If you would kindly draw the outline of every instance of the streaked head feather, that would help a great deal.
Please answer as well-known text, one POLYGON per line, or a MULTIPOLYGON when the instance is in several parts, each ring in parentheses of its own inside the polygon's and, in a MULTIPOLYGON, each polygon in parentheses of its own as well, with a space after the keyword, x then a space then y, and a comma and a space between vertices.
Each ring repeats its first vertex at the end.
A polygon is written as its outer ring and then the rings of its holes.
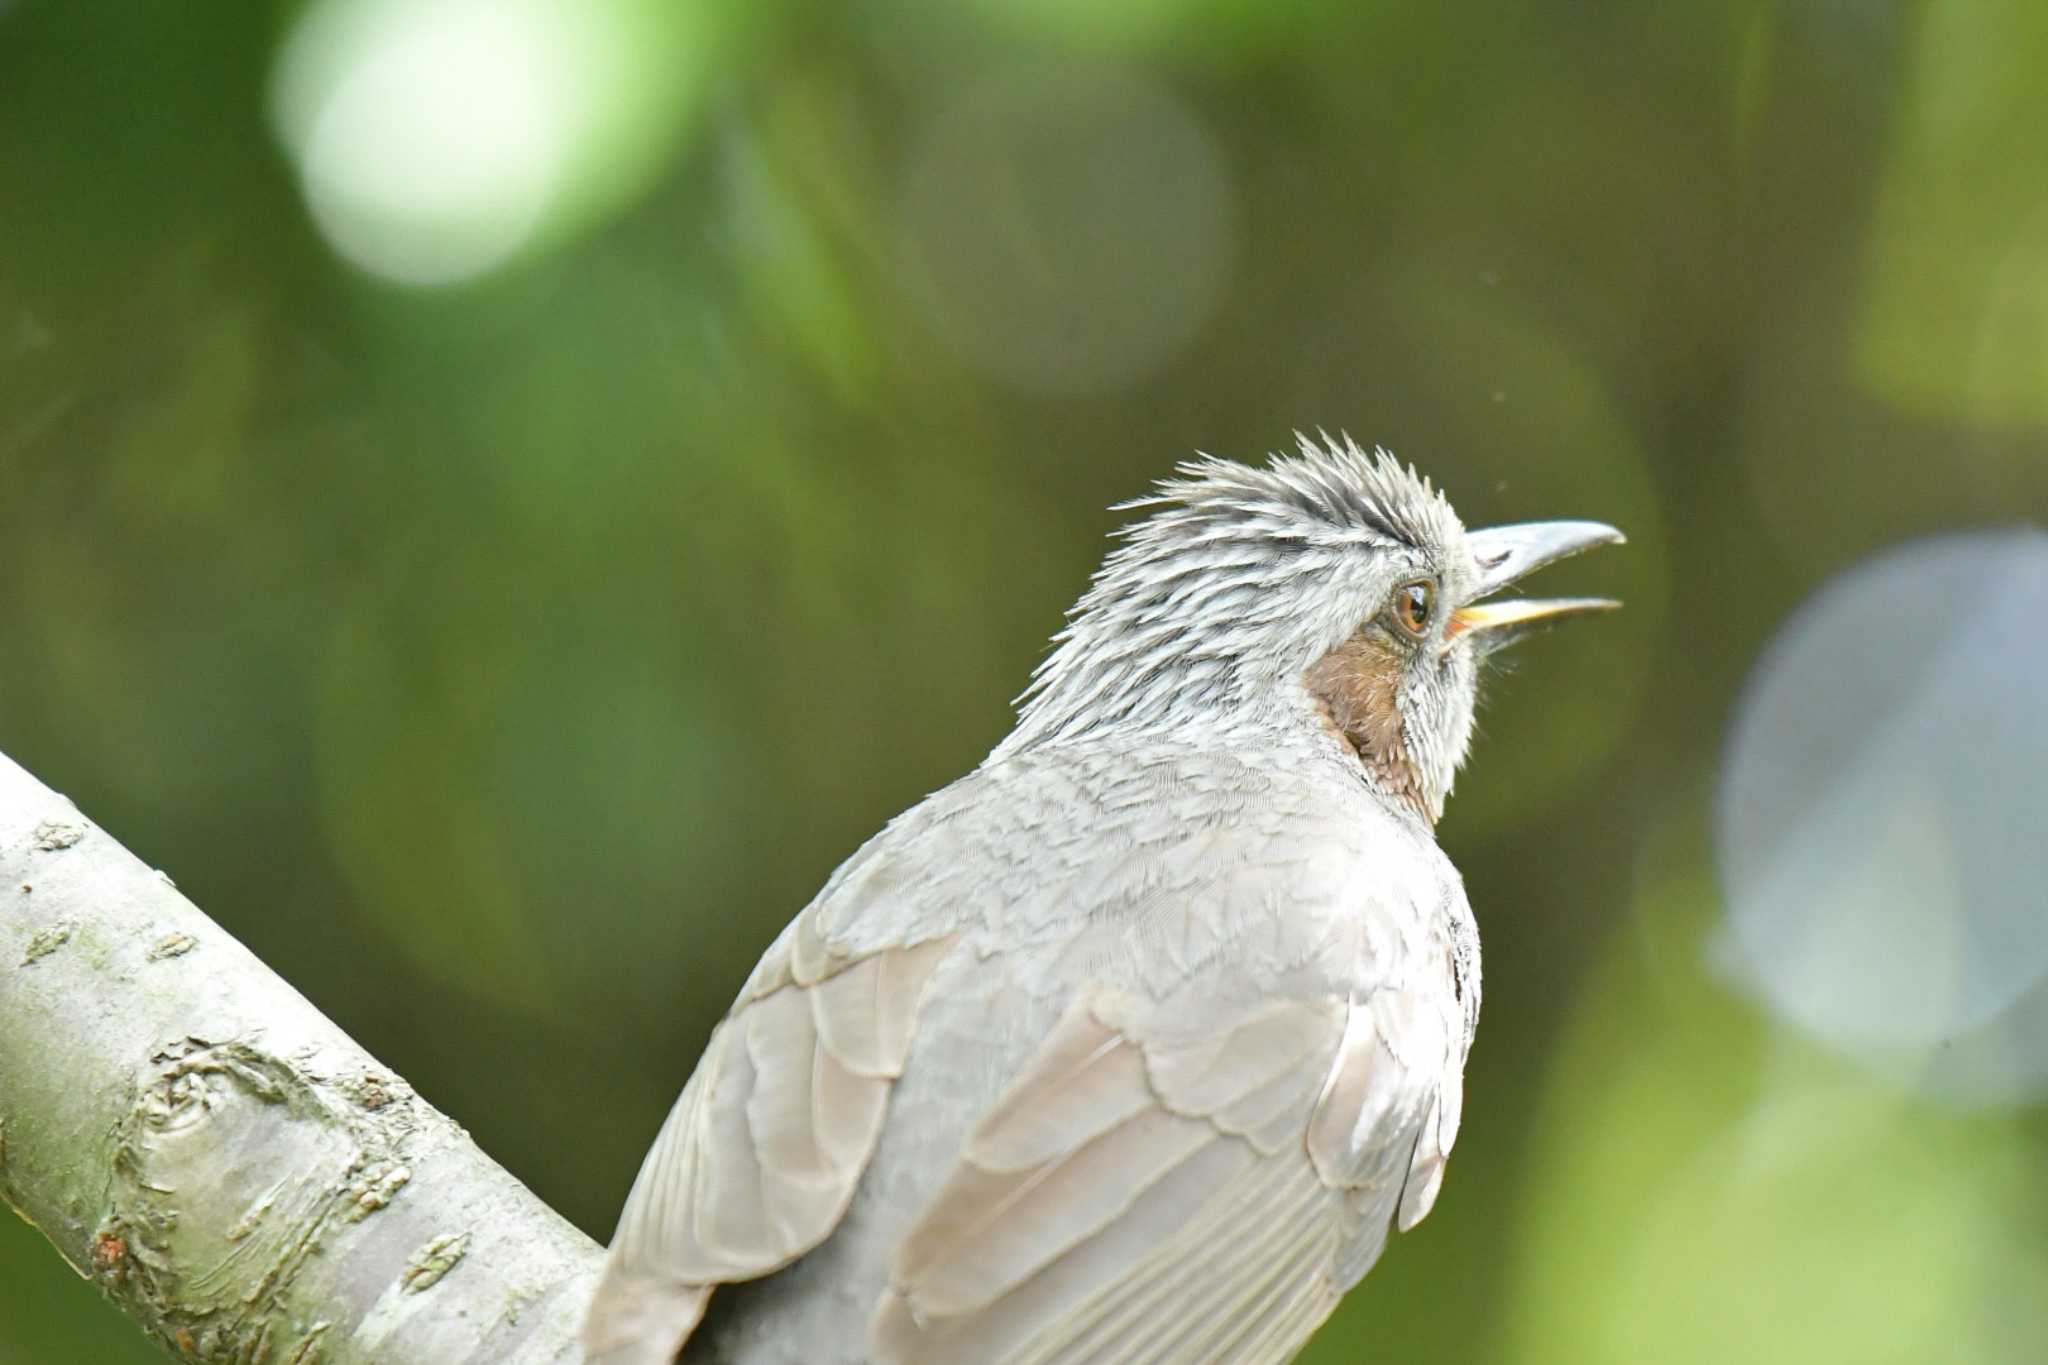
POLYGON ((1279 709, 1299 703, 1300 689, 1283 689, 1377 609, 1401 574, 1464 572, 1463 525, 1430 482, 1383 450, 1324 435, 1321 442, 1299 435, 1299 450, 1254 467, 1207 455, 1182 464, 1152 492, 1119 506, 1150 514, 1125 528, 1021 698, 1019 725, 1002 750, 1119 727, 1143 729, 1195 725, 1217 731, 1273 721, 1279 709))

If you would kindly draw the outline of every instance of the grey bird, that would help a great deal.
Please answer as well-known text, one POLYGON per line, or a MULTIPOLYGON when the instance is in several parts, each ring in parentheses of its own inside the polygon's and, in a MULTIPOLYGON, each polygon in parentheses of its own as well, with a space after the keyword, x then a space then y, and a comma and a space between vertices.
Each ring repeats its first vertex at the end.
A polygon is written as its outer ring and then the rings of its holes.
POLYGON ((900 815, 848 859, 767 951, 713 1035, 632 1187, 585 1327, 590 1361, 613 1365, 689 1360, 734 1365, 1038 1365, 1288 1361, 1378 1258, 1393 1226, 1407 1231, 1431 1209, 1460 1122, 1463 1070, 1481 999, 1477 933, 1459 876, 1433 832, 1469 743, 1482 660, 1539 624, 1618 605, 1605 599, 1484 600, 1545 563, 1623 536, 1602 523, 1560 520, 1467 532, 1441 493, 1389 455, 1325 437, 1260 469, 1205 456, 1127 507, 1148 510, 1106 560, 1025 692, 1016 726, 977 769, 900 815))

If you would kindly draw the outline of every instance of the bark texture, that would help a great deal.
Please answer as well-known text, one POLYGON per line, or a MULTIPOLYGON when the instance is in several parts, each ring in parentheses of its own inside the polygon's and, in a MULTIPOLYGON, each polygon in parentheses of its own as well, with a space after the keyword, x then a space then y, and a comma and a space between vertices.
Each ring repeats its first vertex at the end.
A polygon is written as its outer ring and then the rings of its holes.
POLYGON ((576 1328, 598 1269, 600 1249, 481 1152, 457 1124, 424 1102, 174 888, 16 764, 0 755, 0 1198, 49 1238, 65 1258, 179 1359, 245 1365, 577 1361, 576 1328))

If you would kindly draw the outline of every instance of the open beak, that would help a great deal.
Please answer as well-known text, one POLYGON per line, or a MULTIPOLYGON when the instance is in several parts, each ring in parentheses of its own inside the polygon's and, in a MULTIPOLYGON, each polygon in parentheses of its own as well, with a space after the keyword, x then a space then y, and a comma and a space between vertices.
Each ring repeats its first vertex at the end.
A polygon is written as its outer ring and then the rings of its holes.
POLYGON ((1622 605, 1616 600, 1600 598, 1516 599, 1497 602, 1480 601, 1545 566, 1598 545, 1625 543, 1625 536, 1612 526, 1586 520, 1529 523, 1484 529, 1468 535, 1467 540, 1480 571, 1480 582, 1473 601, 1454 612, 1448 627, 1451 638, 1470 633, 1473 643, 1490 652, 1566 617, 1612 610, 1622 605))

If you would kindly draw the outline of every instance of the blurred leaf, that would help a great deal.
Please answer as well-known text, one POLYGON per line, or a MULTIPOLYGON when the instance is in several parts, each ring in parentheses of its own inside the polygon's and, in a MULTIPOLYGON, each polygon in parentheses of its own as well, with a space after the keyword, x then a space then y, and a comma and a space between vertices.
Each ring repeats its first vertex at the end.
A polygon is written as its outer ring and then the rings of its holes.
POLYGON ((1917 33, 1868 255, 1855 352, 1856 373, 1877 395, 1914 413, 1951 416, 1987 426, 2048 423, 2048 180, 2018 170, 2035 164, 2048 133, 2048 90, 2037 77, 2048 57, 2048 9, 1986 0, 1955 0, 1917 8, 1917 33))

